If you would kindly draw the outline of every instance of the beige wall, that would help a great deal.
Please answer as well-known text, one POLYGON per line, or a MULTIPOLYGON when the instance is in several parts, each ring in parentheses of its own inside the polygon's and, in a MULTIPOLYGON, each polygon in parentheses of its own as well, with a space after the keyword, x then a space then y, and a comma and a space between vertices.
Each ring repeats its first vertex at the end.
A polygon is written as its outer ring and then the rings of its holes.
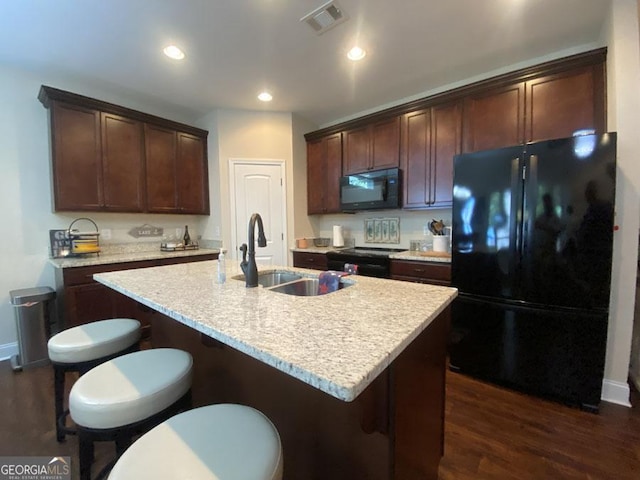
POLYGON ((306 158, 307 154, 304 134, 317 129, 317 126, 305 120, 298 116, 294 115, 293 120, 293 129, 292 133, 293 139, 294 166, 293 179, 294 226, 291 236, 289 240, 289 245, 294 246, 293 239, 298 238, 314 236, 314 227, 312 223, 312 217, 307 216, 307 163, 306 158))
POLYGON ((638 157, 640 150, 640 119, 637 114, 640 109, 640 46, 638 28, 637 0, 613 0, 611 16, 604 34, 608 47, 607 91, 608 101, 608 130, 618 132, 618 162, 616 190, 616 215, 615 222, 619 229, 614 236, 614 250, 612 276, 612 291, 605 372, 604 399, 616 400, 628 386, 628 379, 634 311, 638 250, 638 233, 640 225, 640 164, 638 157))
POLYGON ((205 222, 204 230, 207 238, 221 239, 225 248, 229 249, 230 258, 235 258, 235 247, 231 245, 231 223, 229 179, 229 159, 284 160, 286 167, 287 222, 288 226, 287 238, 293 238, 294 215, 293 210, 293 177, 292 114, 286 113, 227 110, 214 111, 197 123, 203 128, 215 129, 216 141, 209 144, 210 189, 212 208, 212 214, 205 222))

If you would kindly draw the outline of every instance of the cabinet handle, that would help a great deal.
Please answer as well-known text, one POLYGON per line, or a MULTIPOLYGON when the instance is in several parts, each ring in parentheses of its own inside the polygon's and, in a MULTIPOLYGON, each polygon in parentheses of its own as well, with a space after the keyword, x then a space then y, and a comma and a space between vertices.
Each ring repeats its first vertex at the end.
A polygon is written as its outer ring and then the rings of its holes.
POLYGON ((416 273, 423 273, 426 271, 423 269, 415 268, 414 271, 416 273))
POLYGON ((314 263, 315 260, 313 258, 309 258, 306 260, 310 263, 314 263))

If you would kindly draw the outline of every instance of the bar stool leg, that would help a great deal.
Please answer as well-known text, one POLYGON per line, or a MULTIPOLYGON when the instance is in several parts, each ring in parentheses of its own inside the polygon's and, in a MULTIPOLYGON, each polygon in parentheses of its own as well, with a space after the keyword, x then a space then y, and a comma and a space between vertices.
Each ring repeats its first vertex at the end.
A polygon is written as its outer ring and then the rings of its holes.
POLYGON ((64 398, 65 372, 60 368, 54 365, 54 386, 55 408, 55 414, 56 436, 58 442, 63 442, 65 439, 65 434, 60 424, 64 410, 64 398))
POLYGON ((93 440, 90 434, 81 430, 78 431, 79 453, 79 458, 80 480, 91 480, 91 467, 94 456, 94 447, 93 440))

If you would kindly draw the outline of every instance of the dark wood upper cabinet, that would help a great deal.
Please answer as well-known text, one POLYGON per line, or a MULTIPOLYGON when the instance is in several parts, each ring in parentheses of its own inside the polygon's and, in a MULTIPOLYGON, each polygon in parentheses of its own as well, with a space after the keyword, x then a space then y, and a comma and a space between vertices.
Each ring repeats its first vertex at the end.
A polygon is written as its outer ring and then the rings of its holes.
POLYGON ((402 121, 402 138, 401 167, 403 171, 404 197, 404 208, 423 208, 429 204, 430 190, 431 132, 431 108, 405 114, 402 121))
POLYGON ((54 102, 51 107, 52 152, 54 201, 56 210, 95 210, 101 208, 104 203, 104 199, 102 183, 102 166, 100 124, 100 112, 77 106, 54 102))
MULTIPOLYGON (((602 48, 518 70, 397 106, 363 117, 305 134, 308 144, 339 132, 344 132, 344 174, 384 167, 381 162, 397 150, 393 143, 395 122, 401 119, 400 162, 404 187, 404 208, 413 209, 450 206, 452 202, 452 183, 453 159, 457 153, 491 149, 521 144, 526 142, 571 136, 576 130, 593 129, 598 133, 606 132, 606 105, 605 90, 606 49, 602 48)), ((318 149, 311 149, 317 157, 322 155, 318 149)), ((321 193, 314 190, 314 195, 321 199, 321 193)), ((324 213, 319 209, 313 213, 324 213)))
POLYGON ((578 130, 592 129, 599 133, 604 133, 606 129, 604 70, 604 62, 541 75, 525 81, 472 95, 465 99, 463 151, 468 152, 504 147, 535 141, 569 137, 578 130))
POLYGON ((481 92, 468 96, 464 101, 464 112, 463 123, 464 127, 463 144, 463 152, 470 152, 491 149, 523 143, 524 133, 525 87, 523 81, 519 83, 481 92))
POLYGON ((176 135, 175 131, 149 124, 145 124, 146 180, 147 207, 150 212, 163 213, 174 213, 178 211, 176 180, 177 158, 176 135))
POLYGON ((604 120, 605 116, 604 85, 604 64, 598 64, 552 75, 542 77, 526 82, 526 94, 528 110, 526 124, 526 142, 557 138, 570 137, 576 130, 592 129, 599 133, 605 133, 604 120))
POLYGON ((101 117, 102 158, 104 201, 105 210, 129 212, 144 212, 144 159, 143 130, 140 122, 117 115, 102 112, 101 117))
POLYGON ((177 159, 176 168, 178 205, 182 213, 201 214, 209 214, 208 175, 206 148, 206 142, 203 138, 182 132, 177 132, 177 159))
POLYGON ((350 174, 379 169, 398 167, 399 163, 400 128, 400 116, 382 120, 357 128, 345 131, 343 135, 343 156, 344 174, 350 174))
POLYGON ((430 198, 430 206, 435 207, 451 206, 453 198, 453 164, 454 156, 461 153, 462 125, 462 109, 460 103, 456 103, 432 107, 432 146, 430 198))
POLYGON ((51 121, 54 204, 55 211, 101 211, 209 214, 209 205, 206 131, 98 100, 42 85, 38 98, 51 112, 51 121))
POLYGON ((208 173, 206 160, 205 143, 203 139, 189 134, 146 124, 145 129, 145 144, 147 164, 146 170, 147 188, 147 201, 148 211, 162 213, 180 213, 209 214, 208 180, 208 173))
POLYGON ((460 150, 462 119, 460 104, 456 103, 436 106, 431 108, 405 114, 402 120, 401 167, 404 174, 404 208, 411 209, 429 208, 450 206, 452 202, 453 158, 460 150))
POLYGON ((339 181, 342 174, 342 136, 339 132, 307 143, 307 214, 340 213, 340 196, 339 181))

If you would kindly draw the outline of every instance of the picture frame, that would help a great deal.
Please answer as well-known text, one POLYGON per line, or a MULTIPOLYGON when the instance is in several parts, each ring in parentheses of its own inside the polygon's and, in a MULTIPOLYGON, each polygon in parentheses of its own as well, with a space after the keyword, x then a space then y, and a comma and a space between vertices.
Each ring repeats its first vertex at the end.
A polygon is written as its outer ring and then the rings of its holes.
POLYGON ((369 218, 364 220, 364 239, 365 243, 375 243, 400 244, 400 231, 399 218, 369 218))
POLYGON ((365 242, 368 243, 373 243, 374 241, 374 223, 373 219, 365 219, 364 224, 364 234, 365 242))

